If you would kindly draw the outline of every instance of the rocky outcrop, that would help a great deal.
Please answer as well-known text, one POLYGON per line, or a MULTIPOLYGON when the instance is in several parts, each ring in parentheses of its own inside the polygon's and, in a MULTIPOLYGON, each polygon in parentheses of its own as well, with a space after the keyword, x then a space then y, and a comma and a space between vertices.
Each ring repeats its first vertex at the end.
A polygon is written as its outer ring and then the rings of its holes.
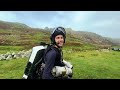
POLYGON ((29 57, 32 51, 31 49, 27 51, 25 51, 25 50, 17 52, 18 53, 12 52, 13 53, 8 52, 5 54, 0 54, 0 60, 8 60, 20 58, 29 57))

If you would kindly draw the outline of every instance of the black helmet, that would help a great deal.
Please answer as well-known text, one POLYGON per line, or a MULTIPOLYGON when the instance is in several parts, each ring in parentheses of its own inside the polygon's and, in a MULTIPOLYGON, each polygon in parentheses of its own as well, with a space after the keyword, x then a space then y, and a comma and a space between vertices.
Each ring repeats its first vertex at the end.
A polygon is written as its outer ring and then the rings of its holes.
POLYGON ((62 27, 58 27, 54 29, 50 37, 51 42, 52 44, 56 44, 55 39, 56 36, 59 35, 63 35, 64 39, 64 43, 65 43, 66 33, 65 29, 62 27))

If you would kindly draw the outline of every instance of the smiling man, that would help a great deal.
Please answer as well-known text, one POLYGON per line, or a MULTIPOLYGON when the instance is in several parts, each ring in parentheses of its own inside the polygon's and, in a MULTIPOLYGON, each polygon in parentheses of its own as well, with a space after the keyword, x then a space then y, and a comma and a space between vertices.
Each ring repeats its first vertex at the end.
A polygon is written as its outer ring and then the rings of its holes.
POLYGON ((44 56, 44 60, 45 66, 43 70, 42 79, 51 79, 62 78, 63 75, 62 75, 64 71, 64 76, 66 72, 66 68, 64 68, 63 67, 65 67, 65 63, 63 61, 63 57, 62 48, 65 42, 66 34, 66 32, 64 28, 62 27, 58 27, 54 29, 50 37, 51 43, 51 44, 53 44, 46 48, 47 53, 45 52, 46 54, 44 56), (54 76, 54 73, 53 75, 52 71, 55 66, 57 66, 62 67, 62 69, 57 68, 59 69, 58 72, 60 71, 62 71, 62 73, 60 72, 62 74, 58 77, 54 76))

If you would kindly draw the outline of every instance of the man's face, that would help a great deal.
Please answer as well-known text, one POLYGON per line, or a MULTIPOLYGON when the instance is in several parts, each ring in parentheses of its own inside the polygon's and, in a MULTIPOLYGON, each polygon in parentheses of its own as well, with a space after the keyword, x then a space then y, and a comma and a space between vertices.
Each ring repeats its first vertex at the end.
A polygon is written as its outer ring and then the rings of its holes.
POLYGON ((57 35, 55 38, 55 40, 56 44, 60 47, 62 47, 64 43, 64 37, 61 35, 57 35))

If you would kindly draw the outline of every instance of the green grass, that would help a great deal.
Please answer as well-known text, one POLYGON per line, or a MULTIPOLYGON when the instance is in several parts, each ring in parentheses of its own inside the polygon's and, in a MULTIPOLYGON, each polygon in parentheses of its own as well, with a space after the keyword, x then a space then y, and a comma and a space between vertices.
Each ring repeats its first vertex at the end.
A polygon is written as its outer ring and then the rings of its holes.
POLYGON ((119 57, 120 52, 112 52, 114 51, 106 52, 102 52, 92 51, 89 51, 85 52, 78 52, 80 53, 76 52, 72 53, 72 52, 67 55, 67 53, 64 55, 66 60, 68 59, 73 65, 74 66, 73 73, 74 71, 73 78, 76 79, 120 79, 120 55, 119 57))
MULTIPOLYGON (((120 79, 120 52, 112 51, 107 52, 105 51, 94 51, 96 50, 77 51, 71 50, 76 47, 65 47, 64 49, 63 47, 64 58, 66 61, 70 61, 73 65, 73 79, 120 79)), ((0 79, 21 79, 27 62, 28 60, 28 58, 23 58, 19 59, 15 59, 6 61, 4 60, 0 61, 0 79)), ((14 47, 14 51, 19 50, 18 47, 14 47)), ((77 46, 76 48, 78 48, 77 46)))
POLYGON ((24 71, 24 67, 25 67, 27 62, 27 58, 22 58, 20 59, 16 59, 5 61, 0 61, 0 79, 21 79, 24 71))
POLYGON ((14 52, 12 51, 16 52, 24 49, 23 48, 22 46, 0 46, 0 54, 4 54, 8 52, 14 52))

